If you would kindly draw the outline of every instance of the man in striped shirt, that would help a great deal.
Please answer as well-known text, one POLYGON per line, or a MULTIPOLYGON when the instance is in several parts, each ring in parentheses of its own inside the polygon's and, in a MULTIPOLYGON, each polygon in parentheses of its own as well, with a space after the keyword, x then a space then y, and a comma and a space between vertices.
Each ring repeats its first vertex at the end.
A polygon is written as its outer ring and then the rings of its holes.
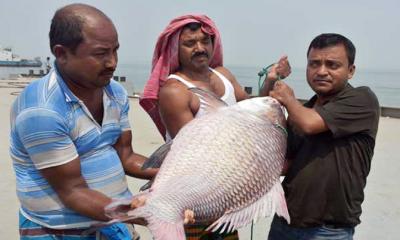
MULTIPOLYGON (((117 32, 111 20, 100 10, 84 4, 72 4, 59 9, 53 17, 49 36, 51 50, 55 57, 54 69, 44 77, 30 84, 15 101, 11 110, 11 121, 10 150, 17 181, 17 194, 21 204, 20 213, 20 231, 21 239, 77 239, 96 239, 96 234, 83 236, 82 232, 88 229, 91 224, 109 219, 104 212, 104 207, 111 202, 111 198, 126 198, 131 196, 124 174, 147 179, 152 178, 156 173, 155 168, 144 171, 140 169, 145 157, 133 152, 131 145, 131 132, 128 120, 129 101, 126 92, 122 86, 111 80, 117 64, 117 52, 119 45, 117 32)), ((125 239, 132 237, 124 224, 116 224, 99 231, 111 239, 125 239)))

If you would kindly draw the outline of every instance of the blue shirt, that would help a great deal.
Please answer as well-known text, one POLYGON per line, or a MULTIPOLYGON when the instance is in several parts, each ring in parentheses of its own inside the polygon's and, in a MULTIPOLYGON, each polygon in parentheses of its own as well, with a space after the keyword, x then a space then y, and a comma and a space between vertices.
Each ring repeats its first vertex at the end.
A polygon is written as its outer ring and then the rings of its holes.
POLYGON ((111 198, 125 198, 130 196, 123 168, 116 150, 112 147, 124 131, 131 131, 128 119, 129 101, 125 89, 115 81, 111 81, 103 90, 104 115, 101 127, 94 119, 82 101, 77 98, 69 89, 57 71, 53 70, 43 78, 31 83, 14 102, 11 111, 10 153, 16 175, 17 193, 21 206, 21 213, 30 220, 46 227, 59 229, 74 228, 86 228, 95 221, 65 207, 62 203, 54 190, 40 173, 40 169, 66 164, 79 156, 81 167, 81 173, 90 188, 99 191, 111 198))

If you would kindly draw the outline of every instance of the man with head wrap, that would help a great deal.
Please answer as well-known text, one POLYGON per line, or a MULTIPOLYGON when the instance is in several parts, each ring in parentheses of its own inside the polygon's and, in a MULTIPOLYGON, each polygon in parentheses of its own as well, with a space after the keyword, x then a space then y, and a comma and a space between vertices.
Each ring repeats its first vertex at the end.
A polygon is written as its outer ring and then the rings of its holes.
MULTIPOLYGON (((203 103, 188 89, 195 86, 213 92, 229 105, 249 97, 229 70, 223 67, 223 61, 221 39, 218 31, 213 21, 205 15, 185 15, 172 20, 159 37, 156 45, 152 62, 152 71, 140 102, 141 106, 149 113, 164 138, 168 141, 174 138, 180 129, 191 120, 204 114, 203 103)), ((192 224, 186 226, 185 231, 188 239, 238 239, 237 232, 222 235, 205 232, 206 224, 192 224)), ((278 64, 274 65, 267 77, 273 80, 279 76, 286 77, 291 72, 286 55, 279 60, 278 64)))

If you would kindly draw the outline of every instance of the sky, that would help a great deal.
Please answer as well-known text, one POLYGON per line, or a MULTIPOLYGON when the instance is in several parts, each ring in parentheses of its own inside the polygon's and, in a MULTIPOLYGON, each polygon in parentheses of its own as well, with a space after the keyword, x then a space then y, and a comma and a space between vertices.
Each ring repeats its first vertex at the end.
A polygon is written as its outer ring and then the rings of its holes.
MULTIPOLYGON (((127 64, 136 63, 150 64, 156 41, 161 32, 174 17, 190 13, 200 13, 208 15, 216 24, 221 34, 225 65, 250 66, 265 66, 277 60, 281 55, 287 54, 293 68, 304 68, 306 64, 306 51, 311 40, 320 33, 332 32, 339 33, 347 37, 355 44, 357 51, 355 64, 359 69, 374 70, 400 70, 400 13, 400 0, 383 0, 379 1, 365 0, 340 0, 330 1, 304 0, 300 1, 278 0, 237 0, 206 0, 200 1, 178 0, 92 0, 90 1, 79 1, 97 7, 112 19, 118 31, 120 44, 119 63, 127 64)), ((78 1, 45 0, 30 1, 26 0, 0 0, 0 46, 11 47, 16 54, 27 58, 52 56, 49 47, 48 35, 51 19, 57 9, 63 6, 78 1)))

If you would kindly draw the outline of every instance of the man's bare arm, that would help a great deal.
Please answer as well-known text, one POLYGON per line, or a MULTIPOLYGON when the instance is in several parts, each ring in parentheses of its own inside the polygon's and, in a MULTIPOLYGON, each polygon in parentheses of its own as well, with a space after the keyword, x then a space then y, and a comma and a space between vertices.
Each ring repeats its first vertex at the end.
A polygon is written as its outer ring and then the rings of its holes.
POLYGON ((132 146, 132 135, 131 131, 124 131, 116 142, 113 147, 115 148, 119 156, 126 174, 133 177, 145 179, 152 179, 157 173, 159 169, 154 169, 150 168, 145 170, 141 170, 142 164, 148 159, 141 155, 134 152, 132 146))
POLYGON ((159 95, 159 104, 160 114, 168 132, 173 139, 182 127, 193 119, 194 115, 192 111, 193 105, 192 99, 193 95, 187 88, 187 87, 178 82, 170 81, 161 88, 159 95))
POLYGON ((103 221, 111 220, 104 214, 104 207, 111 202, 111 199, 99 192, 88 188, 88 186, 81 174, 80 161, 79 156, 73 160, 65 164, 40 170, 41 173, 55 191, 64 205, 69 208, 83 215, 96 220, 103 221))
POLYGON ((322 118, 314 109, 305 107, 296 99, 292 89, 285 83, 280 81, 274 85, 274 89, 270 92, 270 96, 276 98, 281 104, 285 106, 288 112, 289 116, 289 121, 295 128, 299 130, 305 134, 310 135, 319 133, 329 130, 325 122, 322 118))

